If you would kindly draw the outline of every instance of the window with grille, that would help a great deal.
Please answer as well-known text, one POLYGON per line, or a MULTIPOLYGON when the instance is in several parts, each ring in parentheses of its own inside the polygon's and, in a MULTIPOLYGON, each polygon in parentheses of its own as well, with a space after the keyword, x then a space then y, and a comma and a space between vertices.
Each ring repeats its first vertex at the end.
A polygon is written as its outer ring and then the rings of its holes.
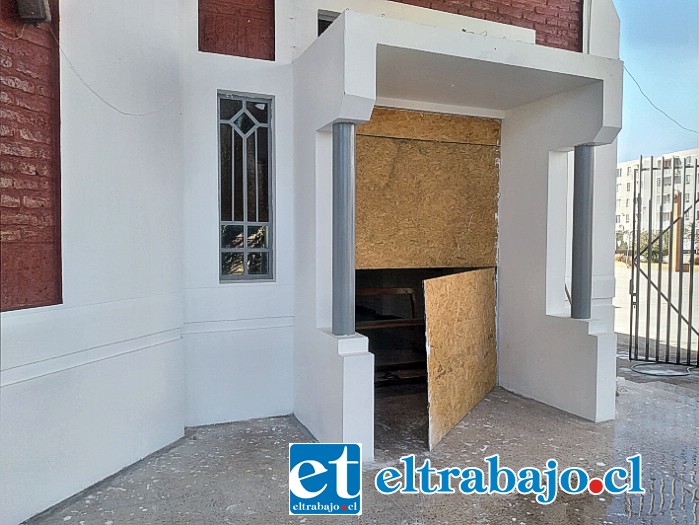
POLYGON ((220 277, 222 281, 249 279, 273 279, 273 228, 272 191, 273 185, 271 164, 272 156, 272 103, 270 99, 246 97, 232 94, 219 93, 218 100, 219 128, 219 182, 220 244, 220 277))

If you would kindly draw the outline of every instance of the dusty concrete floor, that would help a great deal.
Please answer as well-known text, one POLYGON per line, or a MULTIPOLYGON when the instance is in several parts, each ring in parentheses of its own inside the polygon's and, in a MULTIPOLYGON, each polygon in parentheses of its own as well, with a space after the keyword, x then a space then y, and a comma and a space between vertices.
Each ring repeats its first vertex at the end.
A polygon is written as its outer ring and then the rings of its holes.
POLYGON ((376 461, 363 469, 363 514, 360 518, 288 516, 288 443, 310 441, 310 434, 291 416, 192 429, 177 445, 155 454, 33 520, 31 524, 217 524, 340 524, 344 523, 401 524, 695 524, 699 523, 699 372, 675 385, 672 379, 643 377, 630 371, 621 352, 616 421, 596 425, 497 388, 456 427, 432 453, 426 452, 425 394, 410 388, 377 394, 376 461), (483 457, 499 452, 502 463, 510 467, 541 466, 552 456, 565 466, 581 466, 598 475, 613 465, 623 465, 625 457, 642 452, 645 496, 563 496, 547 507, 536 504, 530 496, 416 495, 379 495, 372 484, 378 469, 396 464, 403 453, 417 453, 419 463, 428 456, 436 468, 484 466, 483 457))

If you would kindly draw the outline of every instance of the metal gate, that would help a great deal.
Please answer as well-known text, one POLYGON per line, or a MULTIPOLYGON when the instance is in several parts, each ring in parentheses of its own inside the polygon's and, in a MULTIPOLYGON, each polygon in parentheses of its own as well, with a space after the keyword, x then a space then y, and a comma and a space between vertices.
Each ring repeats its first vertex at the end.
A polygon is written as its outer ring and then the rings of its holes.
POLYGON ((699 366, 697 352, 699 337, 697 322, 699 295, 695 288, 699 287, 699 268, 697 218, 699 207, 698 160, 695 156, 684 158, 641 158, 633 179, 633 219, 631 244, 631 276, 630 283, 631 305, 629 351, 629 360, 674 364, 695 367, 699 366))

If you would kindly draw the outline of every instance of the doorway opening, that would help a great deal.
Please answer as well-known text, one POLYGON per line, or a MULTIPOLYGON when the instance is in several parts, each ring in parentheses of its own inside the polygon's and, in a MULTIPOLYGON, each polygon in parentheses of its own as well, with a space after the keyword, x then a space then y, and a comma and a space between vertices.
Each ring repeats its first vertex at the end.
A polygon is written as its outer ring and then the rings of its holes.
POLYGON ((375 356, 375 388, 386 388, 411 384, 420 385, 426 389, 427 383, 425 321, 425 300, 423 284, 426 280, 467 271, 467 268, 420 268, 416 269, 381 269, 356 271, 356 330, 369 338, 369 349, 375 356))
POLYGON ((380 448, 384 439, 402 441, 390 445, 415 449, 433 448, 495 385, 495 283, 500 125, 500 120, 375 107, 371 120, 357 128, 356 175, 356 330, 369 338, 369 349, 375 356, 375 441, 380 448))
POLYGON ((414 443, 414 449, 420 450, 428 447, 428 410, 427 365, 424 281, 461 272, 467 269, 443 268, 410 268, 406 269, 373 269, 356 271, 356 330, 369 339, 369 351, 374 354, 375 364, 374 384, 375 388, 377 430, 381 441, 389 440, 393 443, 414 443))

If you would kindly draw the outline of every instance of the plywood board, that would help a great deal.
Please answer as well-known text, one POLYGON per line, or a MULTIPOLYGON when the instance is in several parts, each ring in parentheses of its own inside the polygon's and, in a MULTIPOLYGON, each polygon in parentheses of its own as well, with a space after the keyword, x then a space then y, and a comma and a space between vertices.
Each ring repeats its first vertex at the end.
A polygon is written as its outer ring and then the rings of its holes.
POLYGON ((427 342, 427 357, 429 420, 429 446, 430 450, 479 402, 493 389, 496 383, 496 289, 494 269, 482 269, 428 280, 424 281, 427 342))
POLYGON ((375 136, 444 142, 451 142, 467 144, 499 146, 500 140, 500 120, 474 117, 385 108, 375 108, 370 121, 357 127, 357 135, 375 136))
POLYGON ((439 142, 358 135, 357 139, 356 232, 356 269, 466 267, 493 267, 496 263, 499 147, 447 142, 439 142))

